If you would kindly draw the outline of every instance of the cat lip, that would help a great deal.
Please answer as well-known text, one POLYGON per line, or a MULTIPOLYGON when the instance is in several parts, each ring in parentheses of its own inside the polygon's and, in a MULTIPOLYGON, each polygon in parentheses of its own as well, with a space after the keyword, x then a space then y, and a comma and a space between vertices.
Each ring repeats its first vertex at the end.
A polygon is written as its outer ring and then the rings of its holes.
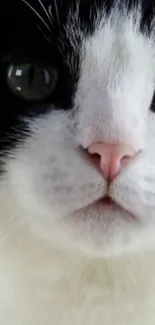
POLYGON ((119 205, 111 196, 107 195, 106 195, 102 197, 101 197, 95 201, 94 200, 94 204, 96 202, 101 202, 103 204, 107 204, 111 205, 112 204, 119 205))
POLYGON ((90 208, 92 211, 92 209, 98 213, 100 211, 101 214, 104 213, 104 215, 110 211, 114 214, 117 213, 118 215, 118 211, 120 211, 122 217, 124 214, 124 218, 127 219, 131 219, 135 221, 137 221, 137 219, 135 215, 130 211, 124 207, 114 199, 111 197, 107 195, 105 196, 103 196, 93 201, 87 205, 80 209, 74 211, 77 212, 83 211, 89 214, 90 208))
POLYGON ((122 208, 121 205, 118 204, 114 199, 107 195, 103 197, 102 197, 96 201, 91 204, 99 203, 104 206, 107 207, 105 206, 110 207, 117 207, 122 208))
POLYGON ((137 220, 136 216, 132 214, 132 212, 128 210, 116 201, 111 197, 107 195, 103 197, 102 197, 95 201, 90 204, 91 206, 95 206, 99 205, 106 209, 114 210, 114 211, 119 209, 120 210, 125 212, 129 214, 129 215, 132 219, 137 220))

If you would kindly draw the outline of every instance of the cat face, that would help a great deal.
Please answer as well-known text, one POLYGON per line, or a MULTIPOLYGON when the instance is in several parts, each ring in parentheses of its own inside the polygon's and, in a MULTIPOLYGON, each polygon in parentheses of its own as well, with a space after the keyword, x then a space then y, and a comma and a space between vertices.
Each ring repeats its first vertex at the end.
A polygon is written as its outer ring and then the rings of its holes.
MULTIPOLYGON (((7 28, 7 44, 3 41, 1 60, 3 81, 1 100, 2 111, 0 120, 1 140, 1 189, 5 188, 7 194, 14 203, 12 214, 19 212, 20 222, 27 225, 33 235, 43 239, 48 243, 54 242, 58 245, 83 252, 95 256, 112 256, 126 252, 155 247, 155 117, 153 101, 155 77, 155 32, 153 15, 153 1, 132 1, 107 1, 106 5, 103 1, 61 1, 58 6, 57 1, 38 1, 35 5, 32 0, 23 1, 10 9, 9 29, 7 28), (94 159, 99 162, 101 158, 88 154, 88 147, 97 142, 110 145, 125 144, 133 147, 136 153, 128 163, 122 166, 118 174, 109 182, 96 166, 94 159), (103 198, 108 196, 115 204, 105 204, 103 198)), ((7 8, 4 8, 3 16, 8 15, 7 8)))

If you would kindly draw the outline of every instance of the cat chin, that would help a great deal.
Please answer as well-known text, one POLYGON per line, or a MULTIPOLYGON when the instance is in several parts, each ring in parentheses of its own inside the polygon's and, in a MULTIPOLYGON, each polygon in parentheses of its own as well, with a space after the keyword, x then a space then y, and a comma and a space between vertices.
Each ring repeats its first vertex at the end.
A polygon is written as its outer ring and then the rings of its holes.
MULTIPOLYGON (((81 254, 81 253, 90 257, 103 258, 112 258, 119 257, 125 255, 136 254, 143 251, 148 251, 154 249, 155 245, 155 241, 153 235, 153 230, 151 227, 147 227, 143 225, 135 225, 134 220, 129 219, 127 214, 120 213, 116 220, 114 214, 108 215, 102 215, 103 220, 97 220, 99 216, 94 216, 94 219, 84 220, 86 217, 86 215, 77 216, 77 215, 72 216, 72 222, 65 222, 63 221, 58 231, 54 235, 52 239, 54 244, 66 250, 70 250, 81 254), (108 220, 104 220, 105 216, 108 220), (81 220, 79 223, 79 217, 81 220)), ((91 217, 87 215, 88 219, 91 217)))
POLYGON ((155 243, 153 233, 154 228, 143 225, 136 219, 131 216, 128 212, 123 209, 115 207, 115 210, 106 210, 102 206, 98 207, 95 205, 90 205, 90 206, 74 212, 67 216, 63 215, 56 216, 54 211, 49 211, 49 215, 28 214, 30 215, 24 219, 30 218, 29 219, 28 223, 30 231, 32 237, 36 238, 50 248, 54 246, 66 251, 72 251, 76 254, 84 255, 93 258, 113 258, 132 253, 136 253, 146 249, 149 249, 155 247, 155 243), (49 220, 48 215, 51 216, 49 220))

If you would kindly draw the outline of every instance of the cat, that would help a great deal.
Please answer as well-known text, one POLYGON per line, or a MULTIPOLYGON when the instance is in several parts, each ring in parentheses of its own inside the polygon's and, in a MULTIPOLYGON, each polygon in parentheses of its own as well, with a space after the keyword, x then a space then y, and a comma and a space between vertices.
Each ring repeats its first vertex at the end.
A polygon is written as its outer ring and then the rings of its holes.
POLYGON ((155 117, 155 4, 153 0, 14 0, 1 3, 1 59, 0 162, 0 324, 9 325, 155 325, 155 117))

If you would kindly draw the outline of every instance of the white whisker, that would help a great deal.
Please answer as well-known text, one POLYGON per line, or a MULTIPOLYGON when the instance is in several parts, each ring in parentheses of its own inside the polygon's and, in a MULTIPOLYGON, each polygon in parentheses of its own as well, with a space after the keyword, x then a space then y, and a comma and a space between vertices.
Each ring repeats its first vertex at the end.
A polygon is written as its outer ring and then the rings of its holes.
POLYGON ((57 0, 54 0, 55 10, 58 23, 60 26, 59 14, 58 13, 58 9, 57 0))
POLYGON ((42 33, 42 35, 46 41, 50 43, 51 41, 49 37, 44 34, 46 33, 44 33, 39 25, 37 25, 38 30, 42 33))
POLYGON ((26 0, 20 0, 22 1, 34 12, 39 19, 43 22, 44 26, 46 26, 49 31, 51 31, 51 28, 49 26, 40 15, 26 0))
POLYGON ((48 11, 51 18, 53 18, 52 15, 52 11, 51 13, 52 7, 50 4, 48 7, 48 11))
POLYGON ((48 18, 50 23, 52 24, 52 22, 51 20, 52 16, 51 18, 48 12, 43 4, 41 0, 38 0, 38 1, 42 7, 45 13, 48 18))

